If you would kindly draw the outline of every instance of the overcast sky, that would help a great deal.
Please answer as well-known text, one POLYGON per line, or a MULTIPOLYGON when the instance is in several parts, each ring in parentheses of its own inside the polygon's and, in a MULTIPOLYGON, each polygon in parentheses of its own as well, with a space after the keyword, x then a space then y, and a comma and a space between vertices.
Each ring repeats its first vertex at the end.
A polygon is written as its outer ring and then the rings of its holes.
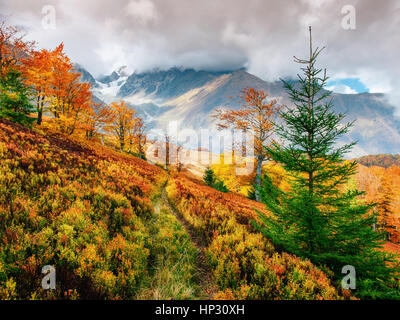
POLYGON ((328 69, 328 74, 332 79, 331 88, 338 92, 351 93, 359 91, 381 92, 388 93, 392 103, 400 109, 400 64, 399 60, 400 38, 400 0, 287 0, 283 1, 255 0, 43 0, 0 0, 0 13, 6 15, 10 23, 25 28, 30 37, 38 41, 41 47, 53 48, 63 40, 68 55, 95 75, 108 73, 122 65, 127 65, 133 71, 146 71, 157 67, 163 69, 175 66, 212 70, 224 70, 245 67, 252 73, 266 80, 276 80, 280 77, 294 77, 300 67, 293 62, 293 55, 304 57, 307 53, 307 25, 313 25, 314 46, 327 46, 318 64, 328 69), (53 5, 56 15, 56 29, 44 29, 42 22, 48 22, 46 11, 42 12, 45 5, 53 5), (346 4, 355 7, 355 30, 343 28, 343 19, 349 23, 347 11, 341 11, 346 4))

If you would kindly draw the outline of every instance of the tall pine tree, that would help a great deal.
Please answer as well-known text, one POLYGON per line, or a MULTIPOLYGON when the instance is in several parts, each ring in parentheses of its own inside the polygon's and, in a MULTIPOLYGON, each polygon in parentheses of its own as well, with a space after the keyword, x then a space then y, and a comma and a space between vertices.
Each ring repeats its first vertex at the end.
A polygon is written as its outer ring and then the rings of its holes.
POLYGON ((264 178, 263 184, 259 191, 263 202, 267 205, 270 215, 260 214, 260 223, 255 225, 281 249, 309 259, 317 264, 330 267, 335 273, 338 280, 345 276, 340 273, 345 265, 353 265, 356 269, 357 275, 358 295, 365 297, 383 297, 397 285, 396 274, 399 269, 393 268, 394 257, 379 250, 383 243, 382 235, 373 231, 372 226, 376 221, 376 216, 371 212, 372 205, 361 203, 358 199, 362 193, 356 190, 346 191, 346 184, 351 176, 356 172, 357 166, 355 162, 342 160, 345 154, 351 150, 355 143, 337 146, 337 139, 348 132, 353 123, 341 123, 346 115, 334 113, 330 91, 323 90, 328 80, 325 70, 316 68, 316 59, 324 48, 313 50, 310 27, 309 59, 294 59, 302 65, 302 75, 298 75, 299 81, 292 83, 283 81, 294 107, 280 110, 281 124, 276 124, 276 131, 283 143, 280 145, 276 143, 266 148, 271 158, 282 165, 289 175, 290 191, 286 192, 278 189, 268 177, 264 178))

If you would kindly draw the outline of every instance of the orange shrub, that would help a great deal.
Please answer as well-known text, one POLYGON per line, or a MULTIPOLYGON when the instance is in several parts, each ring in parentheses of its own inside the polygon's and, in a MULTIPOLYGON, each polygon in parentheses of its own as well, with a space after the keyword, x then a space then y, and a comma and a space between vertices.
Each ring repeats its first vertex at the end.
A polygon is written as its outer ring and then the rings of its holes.
POLYGON ((232 193, 226 194, 190 180, 182 175, 178 175, 171 180, 167 188, 168 196, 171 202, 183 217, 204 239, 207 244, 206 254, 213 271, 215 279, 221 291, 214 298, 219 299, 336 299, 340 298, 326 275, 309 261, 284 253, 280 254, 276 252, 273 245, 259 233, 254 231, 249 221, 257 218, 256 210, 265 211, 264 205, 232 193))
POLYGON ((154 212, 149 199, 166 178, 164 171, 141 160, 118 153, 100 145, 74 140, 48 131, 46 136, 4 120, 0 119, 0 299, 15 298, 25 299, 32 298, 56 299, 96 298, 121 299, 133 297, 148 269, 149 247, 148 232, 143 222, 154 212), (56 290, 47 292, 41 289, 41 268, 47 264, 56 268, 56 290))

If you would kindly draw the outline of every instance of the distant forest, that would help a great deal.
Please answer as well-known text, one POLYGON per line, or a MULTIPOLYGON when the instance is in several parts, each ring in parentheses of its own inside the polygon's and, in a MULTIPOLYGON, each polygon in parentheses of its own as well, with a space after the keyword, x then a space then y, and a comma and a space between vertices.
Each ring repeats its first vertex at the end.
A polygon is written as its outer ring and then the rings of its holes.
POLYGON ((388 168, 394 165, 400 166, 400 155, 382 154, 378 154, 380 155, 370 155, 362 157, 355 159, 358 163, 368 167, 374 166, 385 167, 383 168, 388 168))

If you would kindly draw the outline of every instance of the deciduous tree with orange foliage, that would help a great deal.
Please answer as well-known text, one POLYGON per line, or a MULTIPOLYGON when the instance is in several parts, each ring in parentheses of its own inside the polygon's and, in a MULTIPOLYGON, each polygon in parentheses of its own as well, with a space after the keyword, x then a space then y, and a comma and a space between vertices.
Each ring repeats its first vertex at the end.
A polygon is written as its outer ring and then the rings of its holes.
POLYGON ((137 150, 138 155, 141 160, 144 156, 144 147, 146 143, 147 138, 145 134, 146 126, 141 118, 135 118, 135 119, 134 123, 132 127, 130 141, 132 145, 134 143, 137 150))
POLYGON ((35 94, 34 99, 36 107, 37 115, 37 124, 41 126, 43 113, 45 112, 45 107, 47 100, 51 98, 51 82, 53 74, 53 56, 57 54, 57 49, 50 51, 43 49, 42 50, 33 52, 30 58, 26 59, 25 63, 26 67, 23 74, 26 78, 27 85, 33 88, 35 94))
POLYGON ((62 119, 65 119, 64 123, 61 127, 65 133, 69 134, 69 135, 73 134, 78 124, 83 111, 91 108, 91 103, 92 99, 91 88, 90 84, 85 82, 81 83, 80 80, 81 74, 73 72, 70 82, 68 83, 67 90, 66 100, 63 106, 62 119))
POLYGON ((378 222, 378 230, 386 235, 386 240, 390 240, 391 236, 395 232, 394 220, 394 216, 392 211, 391 204, 394 196, 392 188, 392 184, 389 178, 385 176, 383 176, 381 185, 378 189, 378 203, 377 201, 379 211, 378 222))
MULTIPOLYGON (((256 185, 260 186, 261 180, 261 174, 262 164, 266 159, 268 155, 265 148, 269 141, 273 132, 273 120, 279 108, 276 100, 268 100, 268 96, 264 91, 251 88, 246 88, 242 90, 240 97, 240 101, 242 104, 242 108, 238 110, 229 110, 217 109, 214 116, 218 121, 218 127, 221 129, 226 129, 231 128, 244 131, 251 134, 254 138, 254 154, 256 162, 256 176, 255 181, 256 185)), ((259 201, 260 197, 257 190, 256 193, 256 200, 259 201)))
POLYGON ((82 115, 82 122, 83 122, 81 127, 85 130, 86 139, 91 140, 99 130, 103 128, 114 120, 114 115, 110 107, 110 106, 92 101, 91 104, 92 108, 87 108, 82 115))
POLYGON ((21 30, 16 27, 7 25, 6 21, 0 21, 0 75, 3 76, 12 68, 16 69, 21 72, 22 60, 26 58, 30 54, 33 49, 35 42, 24 41, 25 34, 21 30))
POLYGON ((116 136, 119 142, 120 146, 120 150, 123 151, 125 146, 126 139, 127 139, 130 131, 133 127, 135 123, 135 117, 136 111, 132 110, 124 101, 118 102, 120 103, 115 102, 111 103, 110 108, 113 115, 113 121, 107 125, 106 129, 111 133, 116 136))
POLYGON ((55 53, 52 60, 51 94, 53 98, 51 105, 51 111, 55 118, 59 118, 65 109, 66 98, 67 94, 68 83, 73 80, 71 78, 71 71, 73 67, 71 62, 64 52, 63 44, 60 44, 56 49, 55 53))
POLYGON ((56 48, 50 52, 43 50, 41 52, 34 54, 28 66, 33 69, 28 72, 30 84, 35 87, 38 112, 38 124, 41 124, 41 117, 43 110, 44 97, 48 97, 50 101, 48 110, 52 112, 55 119, 53 122, 60 131, 72 136, 80 122, 80 117, 84 111, 90 109, 92 96, 90 84, 85 82, 80 81, 81 74, 75 71, 71 62, 64 52, 64 46, 62 43, 56 48))
POLYGON ((375 210, 378 215, 377 227, 377 231, 386 235, 386 240, 396 243, 400 242, 400 168, 397 166, 392 166, 388 168, 380 167, 377 166, 367 167, 359 165, 356 177, 356 181, 361 190, 366 191, 362 198, 365 200, 376 204, 375 210))

